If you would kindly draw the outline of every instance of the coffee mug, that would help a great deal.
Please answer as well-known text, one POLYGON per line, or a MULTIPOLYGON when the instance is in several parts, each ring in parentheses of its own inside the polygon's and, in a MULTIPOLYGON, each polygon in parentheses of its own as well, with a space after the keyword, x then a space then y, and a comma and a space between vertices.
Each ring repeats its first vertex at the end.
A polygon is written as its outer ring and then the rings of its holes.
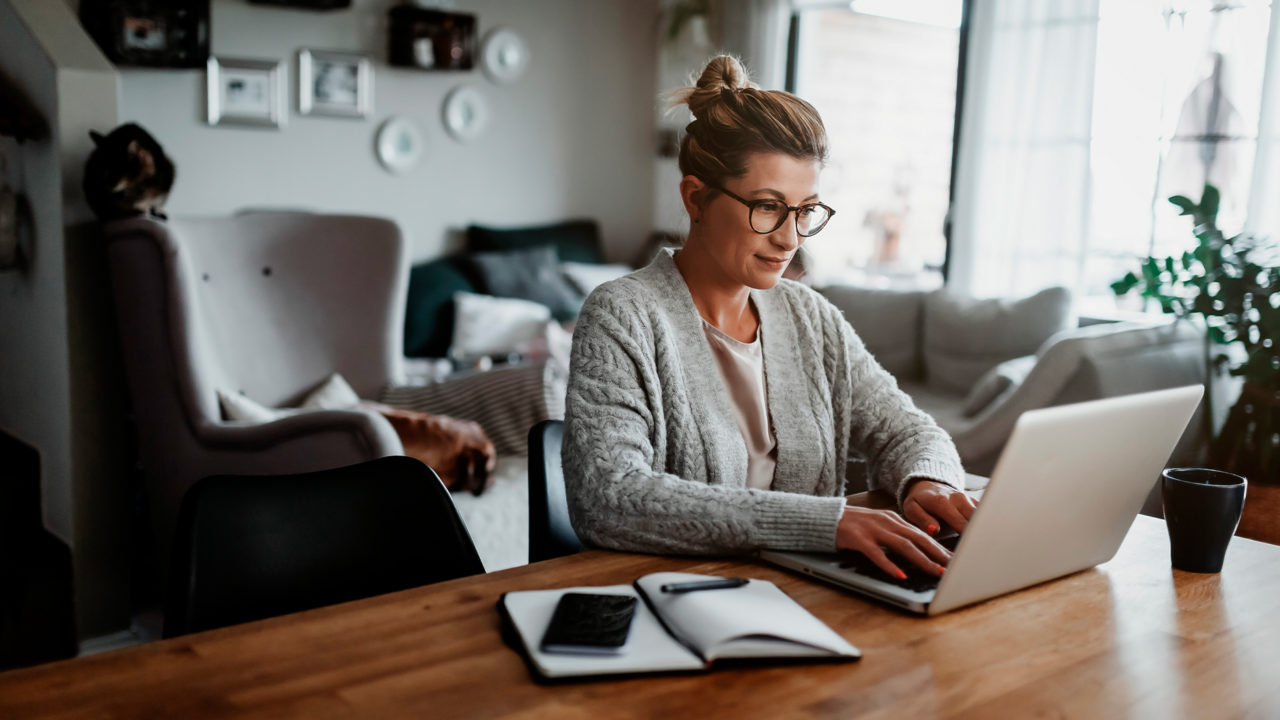
POLYGON ((1221 571, 1227 547, 1240 521, 1246 493, 1247 481, 1243 476, 1223 471, 1204 468, 1169 468, 1162 473, 1162 496, 1164 513, 1170 538, 1172 566, 1180 570, 1202 573, 1215 573, 1221 571))

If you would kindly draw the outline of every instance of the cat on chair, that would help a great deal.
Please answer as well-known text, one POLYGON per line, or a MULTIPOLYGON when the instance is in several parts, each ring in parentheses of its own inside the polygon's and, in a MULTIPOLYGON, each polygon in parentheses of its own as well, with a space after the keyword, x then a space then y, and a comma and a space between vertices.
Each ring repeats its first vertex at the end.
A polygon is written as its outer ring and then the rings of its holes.
POLYGON ((86 163, 83 184, 83 189, 90 208, 101 221, 146 215, 160 219, 167 219, 163 209, 175 177, 175 167, 160 145, 146 130, 133 122, 118 127, 105 136, 95 131, 89 132, 95 146, 86 163))

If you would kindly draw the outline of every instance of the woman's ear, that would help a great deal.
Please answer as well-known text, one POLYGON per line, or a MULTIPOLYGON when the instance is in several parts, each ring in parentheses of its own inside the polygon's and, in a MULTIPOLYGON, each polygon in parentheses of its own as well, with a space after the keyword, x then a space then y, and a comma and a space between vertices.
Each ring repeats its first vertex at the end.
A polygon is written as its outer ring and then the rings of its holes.
POLYGON ((684 206, 692 222, 699 222, 702 211, 701 207, 703 196, 703 192, 707 187, 700 179, 692 175, 685 175, 680 184, 680 190, 684 206))

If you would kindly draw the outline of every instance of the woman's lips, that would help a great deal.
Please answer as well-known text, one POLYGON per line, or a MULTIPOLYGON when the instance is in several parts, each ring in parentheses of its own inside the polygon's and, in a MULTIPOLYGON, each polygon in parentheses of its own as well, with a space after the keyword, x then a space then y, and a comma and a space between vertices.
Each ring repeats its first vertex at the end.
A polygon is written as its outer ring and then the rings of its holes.
POLYGON ((791 259, 789 257, 781 258, 775 258, 757 255, 755 257, 763 263, 775 269, 784 269, 791 259))

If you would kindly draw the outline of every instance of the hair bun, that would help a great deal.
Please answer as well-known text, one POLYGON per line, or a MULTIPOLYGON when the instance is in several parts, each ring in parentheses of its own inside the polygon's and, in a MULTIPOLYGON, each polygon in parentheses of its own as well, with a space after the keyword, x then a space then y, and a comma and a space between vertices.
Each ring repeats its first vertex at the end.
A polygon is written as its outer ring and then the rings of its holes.
POLYGON ((747 70, 737 58, 730 55, 720 55, 713 58, 708 62, 694 86, 684 88, 671 94, 674 105, 687 104, 695 118, 703 118, 714 104, 730 100, 731 94, 746 89, 758 89, 757 85, 751 81, 747 70))

